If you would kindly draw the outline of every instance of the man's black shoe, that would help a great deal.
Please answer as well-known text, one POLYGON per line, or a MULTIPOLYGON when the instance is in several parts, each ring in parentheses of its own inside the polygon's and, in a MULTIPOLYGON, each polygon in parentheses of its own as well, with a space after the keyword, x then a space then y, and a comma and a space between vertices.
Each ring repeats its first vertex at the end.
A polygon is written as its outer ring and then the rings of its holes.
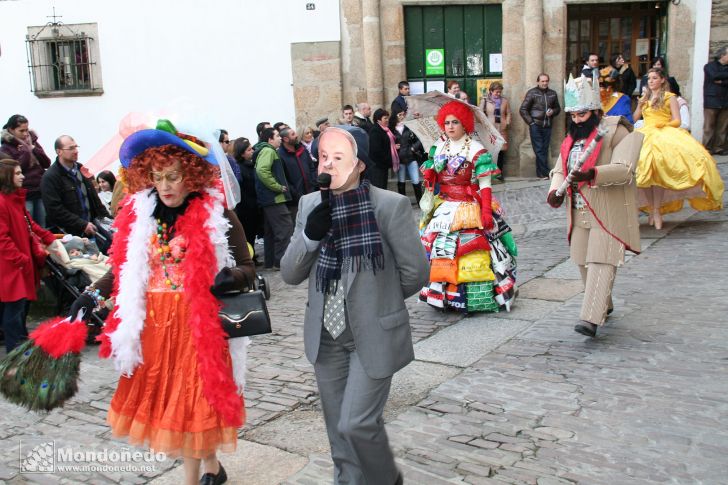
POLYGON ((575 325, 574 329, 576 332, 589 337, 596 337, 597 325, 589 322, 581 321, 575 325))
POLYGON ((607 315, 611 315, 609 314, 613 313, 614 309, 613 308, 609 308, 606 313, 607 315))
POLYGON ((201 478, 199 484, 202 485, 219 485, 224 484, 227 480, 227 475, 225 470, 221 463, 217 462, 219 463, 219 469, 217 474, 205 473, 201 478))
POLYGON ((396 481, 394 485, 403 485, 403 476, 400 472, 399 474, 396 481))

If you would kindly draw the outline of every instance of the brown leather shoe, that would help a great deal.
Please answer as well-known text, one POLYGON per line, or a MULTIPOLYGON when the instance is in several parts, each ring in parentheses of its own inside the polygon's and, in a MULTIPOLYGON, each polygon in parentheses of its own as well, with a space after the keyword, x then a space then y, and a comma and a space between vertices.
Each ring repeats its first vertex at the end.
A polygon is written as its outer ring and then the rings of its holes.
POLYGON ((597 329, 597 325, 582 320, 575 325, 574 329, 576 332, 586 336, 592 337, 596 336, 597 329))

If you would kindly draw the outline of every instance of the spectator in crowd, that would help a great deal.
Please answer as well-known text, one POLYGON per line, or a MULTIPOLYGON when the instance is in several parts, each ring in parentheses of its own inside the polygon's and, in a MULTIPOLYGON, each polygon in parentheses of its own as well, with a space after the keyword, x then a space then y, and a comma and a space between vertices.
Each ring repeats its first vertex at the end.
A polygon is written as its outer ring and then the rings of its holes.
MULTIPOLYGON (((624 116, 630 123, 634 123, 632 112, 631 98, 620 91, 620 80, 618 76, 614 76, 615 71, 613 67, 608 66, 600 70, 599 86, 600 90, 600 99, 602 110, 606 116, 624 116)), ((592 78, 591 83, 595 82, 592 78)))
POLYGON ((711 154, 728 155, 728 45, 724 45, 718 52, 713 60, 704 66, 705 77, 703 86, 704 104, 704 124, 703 145, 709 150, 711 154))
POLYGON ((106 170, 99 173, 96 178, 98 186, 98 192, 99 198, 109 212, 110 214, 110 205, 114 189, 116 182, 116 178, 111 171, 106 170))
POLYGON ((451 80, 447 82, 447 92, 446 94, 454 98, 455 98, 459 99, 460 91, 460 83, 454 80, 451 80))
POLYGON ((26 117, 17 114, 10 117, 0 133, 0 159, 6 158, 15 160, 19 162, 25 178, 23 187, 27 192, 25 202, 28 211, 36 222, 42 227, 46 227, 46 213, 41 199, 40 185, 42 177, 51 162, 39 143, 37 134, 29 128, 29 122, 26 117))
POLYGON ((527 91, 519 111, 522 118, 529 127, 529 132, 532 145, 536 158, 536 173, 539 178, 548 179, 549 169, 548 159, 553 117, 557 116, 561 111, 556 92, 549 88, 549 75, 542 73, 537 76, 537 86, 527 91))
POLYGON ((18 161, 10 159, 0 159, 0 273, 2 277, 0 285, 0 321, 4 335, 6 351, 10 352, 27 339, 26 316, 29 302, 36 300, 36 289, 40 280, 40 269, 45 259, 45 247, 54 241, 54 235, 34 222, 25 206, 25 197, 27 190, 23 188, 24 176, 18 161))
POLYGON ((265 251, 265 269, 279 269, 281 259, 289 243, 293 228, 292 222, 287 204, 291 199, 290 189, 285 174, 284 164, 277 151, 281 144, 281 138, 278 132, 273 128, 266 128, 262 132, 255 164, 256 178, 255 182, 258 205, 263 209, 264 221, 265 245, 270 248, 265 251))
POLYGON ((56 160, 42 177, 41 186, 41 192, 43 201, 47 214, 48 227, 57 227, 65 232, 78 236, 95 236, 97 229, 93 221, 101 217, 110 217, 109 213, 102 202, 93 186, 92 179, 85 177, 82 173, 82 166, 78 161, 78 153, 79 147, 73 138, 67 135, 61 135, 55 142, 56 160))
POLYGON ((636 76, 634 72, 626 61, 622 53, 619 53, 612 56, 610 62, 610 72, 609 77, 614 80, 614 90, 624 94, 629 97, 631 97, 636 88, 636 76))
POLYGON ((321 135, 330 125, 330 123, 328 119, 328 117, 322 117, 315 122, 317 130, 318 130, 318 135, 315 136, 317 137, 321 135))
POLYGON ((397 185, 398 194, 406 195, 406 178, 409 177, 411 183, 414 191, 415 197, 418 203, 422 195, 422 189, 420 183, 420 177, 419 164, 427 159, 427 156, 420 141, 409 128, 404 125, 404 120, 407 112, 400 111, 393 113, 389 120, 389 130, 394 136, 397 147, 398 145, 399 169, 397 173, 398 180, 397 185))
MULTIPOLYGON (((679 85, 674 77, 668 75, 667 66, 666 61, 664 57, 659 56, 653 59, 651 68, 655 68, 659 69, 663 71, 666 77, 669 91, 675 93, 676 91, 680 91, 679 85)), ((645 92, 648 91, 648 72, 641 79, 641 89, 640 87, 641 96, 645 95, 645 92)))
POLYGON ((407 111, 407 105, 405 97, 410 95, 410 87, 408 81, 400 81, 398 84, 399 95, 392 102, 390 110, 394 111, 397 106, 401 111, 407 111))
POLYGON ((229 137, 228 131, 224 129, 220 129, 219 140, 221 147, 227 158, 229 164, 239 185, 241 182, 241 176, 240 169, 233 156, 232 155, 232 142, 229 137))
POLYGON ((588 79, 592 79, 594 75, 599 76, 599 55, 595 53, 590 53, 587 58, 586 62, 582 69, 581 74, 585 76, 588 79))
MULTIPOLYGON (((233 156, 240 169, 241 175, 241 201, 235 209, 235 211, 243 227, 247 240, 254 244, 256 238, 264 236, 262 211, 257 201, 255 182, 255 167, 253 161, 253 147, 247 138, 237 138, 233 145, 233 156)), ((261 264, 257 259, 257 254, 253 257, 256 265, 261 264)))
MULTIPOLYGON (((682 97, 679 90, 676 92, 674 92, 678 103, 681 122, 680 127, 688 131, 691 131, 691 121, 689 107, 687 100, 682 97)), ((725 128, 728 129, 728 127, 725 128)))
POLYGON ((373 126, 373 123, 370 118, 372 113, 371 107, 367 102, 357 103, 357 110, 354 114, 353 125, 357 126, 363 129, 368 133, 370 132, 373 126))
POLYGON ((314 168, 314 164, 312 159, 305 147, 299 142, 297 132, 291 128, 285 128, 280 132, 281 140, 281 145, 278 149, 278 154, 283 162, 287 181, 290 190, 291 200, 287 203, 293 224, 295 221, 299 199, 304 195, 312 192, 316 190, 316 181, 317 175, 314 168))
POLYGON ((264 129, 272 127, 271 123, 266 121, 262 121, 256 125, 256 133, 259 138, 260 138, 261 134, 264 129))
POLYGON ((284 122, 279 121, 274 124, 273 127, 279 133, 284 129, 289 127, 289 125, 284 122))
MULTIPOLYGON (((383 189, 387 189, 389 169, 393 167, 393 156, 398 156, 397 152, 398 148, 388 127, 390 117, 389 112, 381 108, 375 111, 373 117, 374 125, 370 133, 369 146, 369 154, 372 161, 372 165, 368 171, 369 178, 373 186, 383 189)), ((399 168, 397 158, 397 169, 399 168)))
POLYGON ((341 124, 350 126, 353 124, 354 114, 354 109, 352 106, 347 104, 348 105, 343 106, 342 111, 342 115, 341 124))
POLYGON ((308 305, 304 320, 304 339, 306 355, 314 366, 334 466, 333 483, 402 485, 403 478, 395 463, 384 425, 383 412, 389 393, 392 375, 414 359, 408 311, 404 300, 419 291, 426 282, 429 270, 409 202, 404 196, 370 186, 369 182, 359 177, 365 166, 359 160, 358 145, 351 133, 332 126, 321 138, 319 171, 331 174, 331 193, 323 202, 319 192, 302 197, 294 238, 282 261, 281 274, 287 284, 299 284, 308 278, 308 305))
POLYGON ((312 151, 312 147, 315 136, 314 135, 314 129, 308 125, 307 127, 303 129, 301 137, 301 144, 306 148, 315 164, 316 160, 312 151))
POLYGON ((479 107, 493 124, 506 141, 497 157, 497 167, 502 172, 495 177, 502 182, 504 180, 503 171, 503 167, 505 159, 505 153, 508 147, 508 128, 511 122, 511 113, 510 104, 506 98, 502 96, 504 86, 498 80, 489 85, 487 96, 483 97, 479 107))

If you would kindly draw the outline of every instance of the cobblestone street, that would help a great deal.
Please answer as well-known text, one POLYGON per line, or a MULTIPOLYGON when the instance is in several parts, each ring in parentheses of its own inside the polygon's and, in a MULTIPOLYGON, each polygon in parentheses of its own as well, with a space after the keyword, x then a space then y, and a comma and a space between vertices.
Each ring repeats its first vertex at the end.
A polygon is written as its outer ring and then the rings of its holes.
MULTIPOLYGON (((572 331, 580 310, 582 286, 576 268, 568 259, 563 210, 552 210, 545 202, 547 181, 510 181, 493 189, 505 208, 519 247, 519 299, 511 312, 468 317, 438 312, 412 298, 408 300, 417 360, 396 375, 386 415, 390 439, 407 484, 602 484, 725 483, 728 475, 728 243, 728 211, 697 213, 689 208, 667 217, 663 231, 655 231, 642 220, 643 254, 629 258, 617 274, 614 290, 615 311, 593 340, 572 331)), ((331 467, 313 370, 303 354, 302 318, 307 286, 288 287, 275 272, 265 274, 273 288, 269 306, 275 333, 255 338, 249 349, 249 370, 245 395, 247 418, 235 455, 220 455, 233 484, 317 485, 331 483, 331 467)), ((112 437, 104 419, 117 380, 111 362, 97 358, 95 346, 84 350, 79 393, 63 409, 39 416, 0 401, 0 483, 66 484, 147 483, 161 485, 182 483, 181 461, 163 460, 148 470, 47 473, 20 473, 19 444, 55 441, 55 447, 77 450, 123 450, 128 445, 112 437)), ((728 157, 719 157, 722 179, 728 180, 728 157)))

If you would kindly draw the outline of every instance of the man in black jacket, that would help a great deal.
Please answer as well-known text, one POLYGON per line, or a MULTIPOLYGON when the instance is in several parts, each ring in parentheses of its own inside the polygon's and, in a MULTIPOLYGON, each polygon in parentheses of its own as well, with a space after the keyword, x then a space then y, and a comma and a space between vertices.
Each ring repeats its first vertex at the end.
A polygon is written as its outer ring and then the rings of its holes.
POLYGON ((357 110, 354 115, 353 125, 357 126, 361 128, 368 134, 369 134, 373 126, 373 123, 370 118, 372 113, 371 107, 367 102, 357 103, 357 110))
POLYGON ((316 184, 317 176, 313 161, 308 151, 303 145, 299 143, 298 136, 295 130, 291 127, 282 129, 280 133, 281 139, 281 144, 277 150, 278 154, 283 162, 285 175, 288 182, 291 196, 291 200, 287 202, 288 207, 291 215, 292 223, 295 223, 299 199, 304 195, 312 192, 316 190, 316 184))
POLYGON ((537 86, 527 91, 519 111, 522 118, 529 126, 529 132, 534 152, 536 156, 536 170, 538 178, 548 178, 549 170, 548 157, 552 126, 552 119, 559 114, 561 110, 556 92, 548 87, 550 78, 546 73, 540 73, 537 79, 537 86))
POLYGON ((713 61, 704 66, 704 111, 703 144, 709 150, 711 154, 728 155, 728 44, 719 50, 713 61))
POLYGON ((97 227, 93 223, 94 219, 102 217, 111 217, 99 198, 91 179, 82 174, 82 166, 78 162, 78 146, 72 137, 64 135, 55 140, 56 160, 44 174, 41 180, 41 195, 47 214, 47 221, 48 227, 56 226, 64 231, 77 236, 96 236, 97 227))

